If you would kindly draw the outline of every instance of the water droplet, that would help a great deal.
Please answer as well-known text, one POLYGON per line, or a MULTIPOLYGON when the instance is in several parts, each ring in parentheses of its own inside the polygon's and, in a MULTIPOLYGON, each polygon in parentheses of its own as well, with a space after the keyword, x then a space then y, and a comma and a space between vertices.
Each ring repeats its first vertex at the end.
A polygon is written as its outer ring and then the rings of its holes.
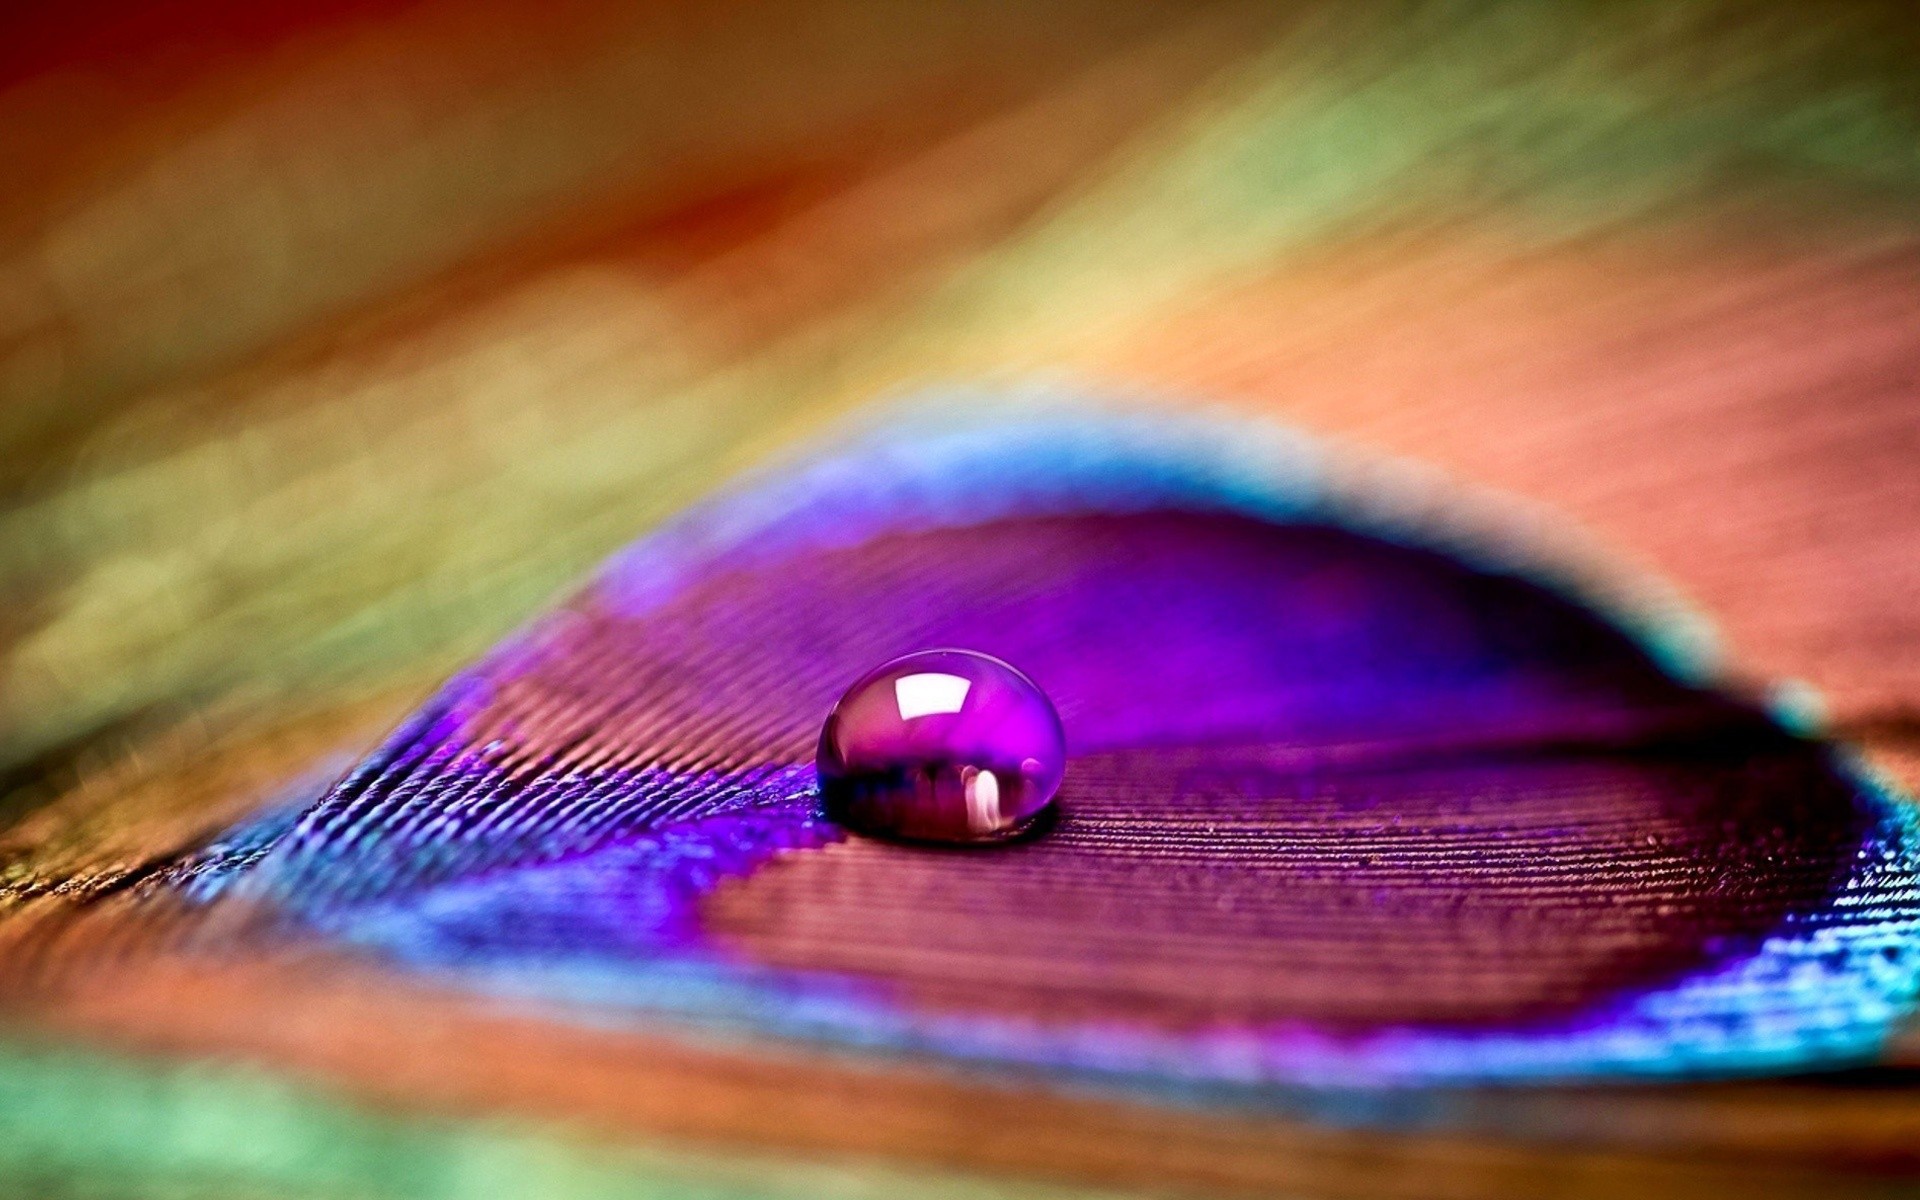
POLYGON ((1037 685, 1009 664, 976 652, 950 649, 919 652, 885 663, 853 684, 828 714, 817 753, 821 794, 830 818, 867 834, 904 840, 967 844, 1005 841, 1031 829, 1053 801, 1065 769, 1064 735, 1055 707, 1037 685))

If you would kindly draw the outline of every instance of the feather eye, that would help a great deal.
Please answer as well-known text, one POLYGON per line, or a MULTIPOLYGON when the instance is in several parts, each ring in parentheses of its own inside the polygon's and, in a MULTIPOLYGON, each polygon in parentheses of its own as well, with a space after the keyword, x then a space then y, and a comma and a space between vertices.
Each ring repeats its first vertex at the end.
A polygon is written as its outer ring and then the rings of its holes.
POLYGON ((465 987, 731 1028, 1159 1080, 1334 1084, 1719 1074, 1815 1067, 1870 1056, 1914 1002, 1916 858, 1903 812, 1834 756, 1711 681, 1682 620, 1517 531, 1534 527, 1408 470, 1359 461, 1262 426, 1034 402, 1004 411, 951 396, 984 418, 909 417, 705 506, 617 558, 583 593, 469 670, 258 854, 218 878, 218 903, 264 903, 299 927, 465 987), (851 839, 819 814, 811 757, 821 718, 847 683, 891 656, 959 644, 1018 663, 1057 701, 1071 751, 1056 827, 1036 839, 974 854, 851 839))

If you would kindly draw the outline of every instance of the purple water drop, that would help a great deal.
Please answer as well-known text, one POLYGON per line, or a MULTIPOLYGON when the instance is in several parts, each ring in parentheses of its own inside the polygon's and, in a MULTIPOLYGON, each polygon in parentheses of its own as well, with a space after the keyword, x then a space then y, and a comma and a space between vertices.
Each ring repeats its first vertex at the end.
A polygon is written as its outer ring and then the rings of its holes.
POLYGON ((962 844, 1000 843, 1031 830, 1052 804, 1065 770, 1065 743, 1060 719, 1046 694, 1015 667, 989 656, 966 650, 945 649, 917 652, 885 663, 853 683, 827 716, 818 749, 819 788, 829 817, 866 835, 902 840, 962 844))

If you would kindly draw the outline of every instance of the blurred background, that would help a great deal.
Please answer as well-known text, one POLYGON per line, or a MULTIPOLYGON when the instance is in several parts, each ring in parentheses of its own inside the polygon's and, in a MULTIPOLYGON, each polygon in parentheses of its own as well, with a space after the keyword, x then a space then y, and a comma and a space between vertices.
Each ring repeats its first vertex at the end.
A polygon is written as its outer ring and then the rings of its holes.
MULTIPOLYGON (((1735 672, 1807 706, 1909 789, 1920 772, 1920 25, 1910 4, 1662 3, 649 3, 396 0, 79 0, 9 8, 0 22, 0 946, 18 954, 65 908, 105 894, 377 738, 451 671, 567 591, 595 562, 734 475, 864 407, 929 383, 1041 379, 1264 414, 1516 496, 1589 535, 1627 569, 1666 579, 1719 625, 1735 672)), ((412 1118, 403 1093, 370 1110, 250 1066, 222 1076, 82 1050, 27 1029, 0 1043, 0 1192, 43 1195, 1038 1194, 1056 1185, 976 1182, 959 1165, 773 1164, 556 1140, 505 1115, 412 1118)), ((1426 1193, 1350 1147, 1299 1179, 1235 1161, 1278 1151, 1224 1144, 1151 1186, 1426 1193)), ((1767 1127, 1893 1157, 1920 1125, 1902 1091, 1801 1123, 1789 1097, 1767 1127)), ((1528 1157, 1475 1177, 1524 1195, 1528 1157)))

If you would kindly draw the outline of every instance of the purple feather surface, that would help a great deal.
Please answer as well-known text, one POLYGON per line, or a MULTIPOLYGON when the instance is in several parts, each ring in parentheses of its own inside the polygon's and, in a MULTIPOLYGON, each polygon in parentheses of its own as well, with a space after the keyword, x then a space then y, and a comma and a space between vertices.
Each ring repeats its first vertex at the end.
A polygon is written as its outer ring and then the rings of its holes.
POLYGON ((407 726, 242 863, 197 874, 207 895, 267 904, 300 929, 457 985, 550 1004, 569 1019, 683 1025, 1106 1077, 1136 1084, 1349 1085, 1739 1074, 1868 1061, 1915 1003, 1915 845, 1901 801, 1864 778, 1835 750, 1720 682, 1691 620, 1656 588, 1625 583, 1549 525, 1402 465, 1373 462, 1260 425, 1068 403, 960 404, 951 396, 737 488, 635 545, 568 603, 450 682, 407 726), (1055 701, 1069 744, 1057 821, 1040 837, 989 849, 922 848, 852 837, 822 815, 811 761, 823 717, 849 682, 898 654, 960 645, 1017 664, 1055 701))

